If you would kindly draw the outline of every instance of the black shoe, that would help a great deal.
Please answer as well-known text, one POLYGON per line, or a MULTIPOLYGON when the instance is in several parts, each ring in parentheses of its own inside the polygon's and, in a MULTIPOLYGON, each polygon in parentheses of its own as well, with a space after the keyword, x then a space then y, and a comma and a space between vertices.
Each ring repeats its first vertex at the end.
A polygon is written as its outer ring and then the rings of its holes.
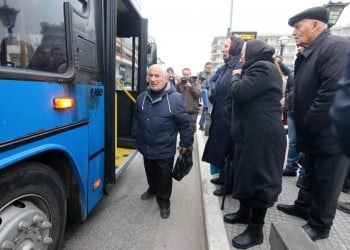
POLYGON ((303 180, 303 176, 300 176, 300 174, 297 180, 296 185, 299 189, 300 188, 302 187, 303 180))
POLYGON ((320 228, 312 227, 308 224, 304 224, 306 225, 302 226, 304 230, 311 240, 316 241, 316 240, 328 238, 330 229, 326 228, 320 228))
POLYGON ((337 207, 338 209, 346 213, 350 214, 350 203, 348 202, 338 202, 337 207))
POLYGON ((170 215, 170 207, 166 207, 168 208, 160 208, 160 217, 164 219, 168 218, 170 215))
POLYGON ((249 224, 245 231, 232 239, 232 244, 235 248, 242 249, 246 249, 256 245, 262 244, 264 239, 263 232, 263 224, 249 224))
POLYGON ((308 213, 307 213, 303 211, 299 208, 294 205, 278 204, 277 207, 277 209, 289 215, 295 216, 303 219, 306 220, 308 219, 308 213))
POLYGON ((346 193, 350 193, 350 189, 348 188, 342 188, 342 192, 346 193))
POLYGON ((210 182, 216 185, 223 185, 224 183, 222 179, 218 177, 218 178, 211 179, 210 182))
POLYGON ((306 162, 306 157, 305 153, 300 153, 299 156, 298 164, 302 166, 304 166, 306 162))
POLYGON ((285 169, 284 168, 282 176, 283 175, 284 176, 288 176, 293 177, 297 175, 297 174, 296 170, 295 172, 285 169))
MULTIPOLYGON (((224 189, 222 185, 221 187, 215 190, 214 190, 213 194, 216 196, 223 196, 224 194, 224 189)), ((226 191, 225 195, 228 195, 232 193, 232 191, 230 192, 231 191, 226 191)))
POLYGON ((143 200, 147 200, 153 198, 155 195, 156 194, 150 193, 147 191, 146 191, 141 195, 141 199, 143 200))
POLYGON ((199 130, 204 131, 205 129, 203 125, 200 125, 199 130))
POLYGON ((243 224, 247 224, 249 223, 249 219, 248 217, 244 217, 238 214, 240 213, 237 212, 235 213, 231 213, 224 215, 224 222, 232 224, 236 224, 239 223, 243 224))

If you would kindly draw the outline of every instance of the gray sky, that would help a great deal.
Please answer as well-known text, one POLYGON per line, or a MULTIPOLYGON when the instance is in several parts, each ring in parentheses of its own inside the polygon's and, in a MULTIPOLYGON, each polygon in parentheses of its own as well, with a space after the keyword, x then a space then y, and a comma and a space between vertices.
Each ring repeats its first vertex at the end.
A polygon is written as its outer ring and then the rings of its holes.
MULTIPOLYGON (((231 5, 231 0, 202 1, 196 0, 140 0, 143 16, 148 19, 149 27, 149 32, 156 42, 158 46, 158 56, 168 66, 174 67, 176 73, 180 74, 182 68, 189 67, 192 71, 193 76, 203 69, 205 62, 210 60, 210 56, 211 44, 214 36, 219 36, 226 35, 227 29, 230 25, 231 5)), ((309 7, 319 6, 328 3, 328 0, 262 0, 264 1, 233 0, 232 31, 255 31, 259 33, 279 33, 287 35, 291 35, 292 29, 287 23, 290 17, 309 7)), ((337 24, 350 24, 350 4, 344 10, 337 24)))

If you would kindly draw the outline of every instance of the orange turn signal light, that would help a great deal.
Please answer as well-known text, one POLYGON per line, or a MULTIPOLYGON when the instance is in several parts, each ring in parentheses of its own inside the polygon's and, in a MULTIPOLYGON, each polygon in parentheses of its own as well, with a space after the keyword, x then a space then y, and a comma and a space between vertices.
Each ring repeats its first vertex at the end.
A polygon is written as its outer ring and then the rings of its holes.
POLYGON ((73 107, 74 105, 75 107, 75 99, 68 97, 58 97, 53 99, 54 104, 54 108, 60 110, 68 109, 73 107))
POLYGON ((97 179, 93 185, 93 190, 94 190, 98 189, 101 185, 102 182, 101 179, 98 179, 98 181, 97 179))

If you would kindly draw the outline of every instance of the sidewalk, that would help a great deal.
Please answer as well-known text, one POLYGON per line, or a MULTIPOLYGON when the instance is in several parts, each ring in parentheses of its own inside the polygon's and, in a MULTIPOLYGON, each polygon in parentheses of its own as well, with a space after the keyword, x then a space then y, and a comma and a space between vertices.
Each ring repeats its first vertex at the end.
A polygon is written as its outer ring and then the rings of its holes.
MULTIPOLYGON (((232 238, 244 231, 246 225, 242 224, 228 224, 223 222, 223 214, 230 213, 237 211, 239 206, 238 201, 233 199, 230 195, 226 196, 224 211, 220 210, 221 204, 221 197, 214 196, 213 191, 217 188, 209 182, 212 177, 209 171, 209 164, 201 161, 201 159, 207 137, 205 136, 203 131, 197 131, 198 153, 198 158, 200 169, 203 199, 208 245, 208 250, 218 250, 235 249, 231 243, 232 238)), ((312 243, 316 249, 331 249, 335 250, 342 249, 350 249, 350 215, 338 210, 328 239, 319 240, 312 243)), ((269 236, 270 238, 271 223, 281 223, 291 225, 297 230, 302 230, 301 226, 307 223, 299 218, 287 215, 276 209, 277 202, 273 208, 269 208, 265 219, 264 232, 264 240, 263 244, 250 248, 251 250, 264 249, 270 249, 269 236)), ((279 197, 278 203, 292 204, 296 198, 298 190, 296 186, 297 177, 283 177, 283 183, 282 192, 279 197)), ((339 200, 350 202, 350 194, 346 194, 342 192, 339 200)), ((297 241, 292 249, 301 249, 297 241)))

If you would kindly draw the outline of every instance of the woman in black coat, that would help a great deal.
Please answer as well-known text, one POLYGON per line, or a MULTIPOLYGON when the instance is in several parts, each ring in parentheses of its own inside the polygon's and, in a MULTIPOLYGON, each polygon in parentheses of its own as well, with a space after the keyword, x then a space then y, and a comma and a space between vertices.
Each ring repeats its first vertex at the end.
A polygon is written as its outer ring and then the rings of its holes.
MULTIPOLYGON (((232 36, 226 40, 225 44, 222 50, 225 65, 224 65, 218 69, 214 76, 216 80, 214 89, 213 90, 215 94, 212 102, 213 106, 211 114, 211 126, 209 132, 209 136, 204 149, 202 160, 207 162, 218 168, 222 169, 224 164, 225 158, 232 153, 232 139, 229 134, 231 123, 231 109, 232 101, 230 93, 232 70, 241 68, 241 64, 239 62, 240 55, 244 42, 239 36, 232 36)), ((222 195, 223 190, 213 193, 217 195, 222 195)), ((221 174, 221 181, 223 181, 223 175, 221 174)), ((212 182, 218 184, 218 183, 212 182)))
POLYGON ((282 95, 282 81, 281 76, 273 61, 274 48, 261 40, 252 40, 247 42, 242 51, 241 62, 243 64, 242 71, 234 70, 232 79, 231 94, 233 101, 233 113, 231 132, 235 143, 234 162, 234 182, 233 197, 240 201, 240 210, 236 213, 226 215, 226 220, 231 219, 230 223, 247 223, 248 227, 243 233, 233 238, 232 243, 236 248, 246 248, 263 243, 263 226, 267 208, 272 207, 281 191, 282 185, 282 175, 286 146, 286 138, 281 119, 281 107, 280 102, 282 95))

